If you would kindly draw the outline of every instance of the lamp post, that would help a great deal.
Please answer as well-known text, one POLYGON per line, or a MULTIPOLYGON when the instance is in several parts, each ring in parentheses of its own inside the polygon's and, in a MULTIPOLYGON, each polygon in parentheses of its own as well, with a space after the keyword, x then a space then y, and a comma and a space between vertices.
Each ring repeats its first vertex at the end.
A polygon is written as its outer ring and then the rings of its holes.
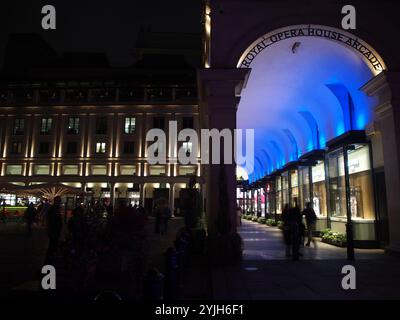
POLYGON ((348 151, 353 149, 355 147, 346 145, 343 148, 344 165, 345 179, 346 206, 346 212, 347 218, 346 227, 347 249, 347 258, 350 262, 355 260, 354 250, 353 227, 351 214, 350 191, 349 173, 348 166, 348 151))

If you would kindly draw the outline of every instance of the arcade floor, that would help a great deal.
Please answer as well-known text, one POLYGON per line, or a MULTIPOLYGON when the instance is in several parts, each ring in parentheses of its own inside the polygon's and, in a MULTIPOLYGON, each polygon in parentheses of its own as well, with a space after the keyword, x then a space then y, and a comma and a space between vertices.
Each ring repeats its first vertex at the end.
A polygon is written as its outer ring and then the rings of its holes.
POLYGON ((317 242, 317 247, 303 247, 301 261, 293 261, 285 257, 285 250, 282 238, 282 233, 280 229, 244 220, 239 231, 244 241, 244 260, 241 266, 215 269, 212 272, 213 298, 217 300, 224 299, 264 300, 321 299, 400 299, 400 278, 397 273, 400 268, 400 258, 384 254, 383 250, 374 250, 360 249, 356 250, 356 261, 350 263, 356 267, 356 290, 342 290, 341 282, 344 275, 341 274, 342 266, 350 264, 346 259, 346 249, 317 242))

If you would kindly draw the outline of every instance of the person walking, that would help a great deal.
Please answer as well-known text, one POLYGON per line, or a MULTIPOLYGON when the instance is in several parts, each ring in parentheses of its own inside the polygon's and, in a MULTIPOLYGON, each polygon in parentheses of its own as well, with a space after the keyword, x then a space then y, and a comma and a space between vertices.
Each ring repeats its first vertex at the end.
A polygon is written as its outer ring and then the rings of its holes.
POLYGON ((4 199, 2 199, 2 206, 1 215, 1 219, 5 225, 7 222, 7 215, 6 204, 6 200, 4 199))
POLYGON ((107 220, 110 221, 112 219, 114 212, 113 206, 110 198, 105 198, 103 203, 104 209, 105 207, 105 211, 107 214, 107 220))
POLYGON ((292 249, 292 256, 293 260, 298 260, 301 255, 300 250, 300 245, 302 241, 303 237, 303 232, 304 232, 303 228, 302 217, 300 210, 296 202, 295 206, 289 209, 289 215, 290 233, 292 249))
POLYGON ((26 210, 25 211, 25 218, 27 230, 27 237, 30 237, 32 234, 32 226, 35 221, 37 213, 37 211, 32 202, 30 202, 26 210))
POLYGON ((317 217, 313 208, 310 201, 306 205, 306 207, 301 215, 305 216, 307 228, 307 241, 306 246, 310 246, 311 241, 313 244, 315 248, 316 246, 316 241, 313 236, 313 232, 315 231, 316 221, 317 221, 317 217))
POLYGON ((63 224, 61 202, 61 196, 56 196, 53 201, 53 203, 48 210, 46 218, 47 230, 49 240, 49 244, 46 255, 45 261, 45 265, 53 263, 54 257, 56 253, 58 248, 58 244, 63 224))
POLYGON ((291 255, 291 246, 292 242, 291 235, 291 225, 289 208, 289 204, 286 203, 282 212, 282 216, 281 217, 283 224, 283 236, 285 245, 286 257, 290 257, 291 255))
POLYGON ((47 220, 47 214, 50 207, 50 205, 48 199, 44 198, 46 199, 43 199, 41 208, 40 209, 40 215, 41 225, 44 226, 47 220))

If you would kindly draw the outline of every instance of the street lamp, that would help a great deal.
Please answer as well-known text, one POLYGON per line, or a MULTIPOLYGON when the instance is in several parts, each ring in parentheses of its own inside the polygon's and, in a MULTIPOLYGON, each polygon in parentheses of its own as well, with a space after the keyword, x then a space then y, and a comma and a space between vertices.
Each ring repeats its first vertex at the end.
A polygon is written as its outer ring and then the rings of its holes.
POLYGON ((344 163, 345 181, 346 204, 346 211, 347 219, 346 226, 347 254, 347 258, 350 262, 355 260, 354 249, 353 228, 351 212, 350 193, 349 171, 348 168, 348 150, 354 150, 354 145, 344 145, 343 148, 344 163))

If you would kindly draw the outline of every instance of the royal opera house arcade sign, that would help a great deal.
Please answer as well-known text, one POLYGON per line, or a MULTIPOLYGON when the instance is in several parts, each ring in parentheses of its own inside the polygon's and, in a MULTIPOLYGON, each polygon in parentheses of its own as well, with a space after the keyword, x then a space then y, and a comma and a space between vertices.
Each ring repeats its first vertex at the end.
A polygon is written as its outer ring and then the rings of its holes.
POLYGON ((297 25, 278 29, 263 36, 254 41, 244 53, 239 60, 238 67, 243 68, 249 68, 252 62, 259 53, 270 46, 280 41, 291 38, 304 37, 314 37, 325 38, 329 40, 338 42, 340 44, 348 47, 356 52, 367 64, 375 76, 387 68, 386 67, 382 59, 374 49, 364 41, 345 31, 326 26, 316 25, 297 25))

